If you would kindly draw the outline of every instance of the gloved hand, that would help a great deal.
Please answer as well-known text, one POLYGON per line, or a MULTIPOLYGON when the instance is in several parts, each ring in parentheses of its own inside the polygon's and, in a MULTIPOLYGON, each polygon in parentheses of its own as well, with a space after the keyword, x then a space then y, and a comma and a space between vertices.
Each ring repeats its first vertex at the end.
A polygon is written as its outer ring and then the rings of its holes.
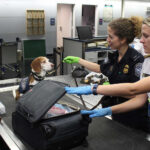
POLYGON ((65 89, 68 94, 72 94, 85 95, 93 94, 92 87, 93 86, 81 86, 79 87, 65 87, 65 89))
POLYGON ((81 57, 70 56, 68 56, 64 58, 63 61, 65 63, 71 64, 74 63, 78 63, 80 58, 81 57))
POLYGON ((108 115, 112 115, 112 111, 111 107, 106 107, 108 108, 103 108, 91 110, 87 111, 89 110, 81 110, 81 114, 89 114, 90 119, 91 118, 96 117, 102 117, 108 115))

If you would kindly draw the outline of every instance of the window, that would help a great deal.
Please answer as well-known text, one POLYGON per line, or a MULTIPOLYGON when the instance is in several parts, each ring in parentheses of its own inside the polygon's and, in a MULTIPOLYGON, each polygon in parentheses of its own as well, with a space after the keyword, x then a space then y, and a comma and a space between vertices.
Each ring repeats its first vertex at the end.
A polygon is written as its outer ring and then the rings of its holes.
POLYGON ((27 35, 41 35, 45 34, 45 17, 44 10, 27 10, 26 13, 26 25, 27 35))

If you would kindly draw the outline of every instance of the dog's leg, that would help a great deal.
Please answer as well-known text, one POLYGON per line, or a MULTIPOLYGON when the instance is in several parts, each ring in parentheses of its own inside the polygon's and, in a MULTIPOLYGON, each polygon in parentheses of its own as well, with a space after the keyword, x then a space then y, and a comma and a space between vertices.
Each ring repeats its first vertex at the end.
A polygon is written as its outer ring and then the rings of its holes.
POLYGON ((13 95, 16 101, 17 100, 20 98, 20 92, 17 90, 13 90, 13 95))
POLYGON ((13 88, 12 93, 15 100, 16 98, 16 90, 14 89, 13 88))

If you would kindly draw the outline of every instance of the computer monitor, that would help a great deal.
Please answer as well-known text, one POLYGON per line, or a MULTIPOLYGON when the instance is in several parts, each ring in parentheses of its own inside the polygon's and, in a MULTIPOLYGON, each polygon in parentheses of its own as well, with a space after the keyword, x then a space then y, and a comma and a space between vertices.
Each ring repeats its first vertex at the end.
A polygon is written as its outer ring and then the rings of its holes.
POLYGON ((80 40, 85 40, 92 39, 93 38, 92 33, 92 31, 90 26, 77 26, 76 29, 77 29, 78 37, 80 40))

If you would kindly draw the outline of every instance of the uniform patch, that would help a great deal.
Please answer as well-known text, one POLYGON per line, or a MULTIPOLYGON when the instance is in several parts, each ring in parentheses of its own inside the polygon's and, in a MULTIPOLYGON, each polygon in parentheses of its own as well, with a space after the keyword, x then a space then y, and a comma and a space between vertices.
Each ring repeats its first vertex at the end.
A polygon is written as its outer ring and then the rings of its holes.
POLYGON ((135 66, 135 76, 140 77, 142 67, 142 63, 137 63, 135 66))

